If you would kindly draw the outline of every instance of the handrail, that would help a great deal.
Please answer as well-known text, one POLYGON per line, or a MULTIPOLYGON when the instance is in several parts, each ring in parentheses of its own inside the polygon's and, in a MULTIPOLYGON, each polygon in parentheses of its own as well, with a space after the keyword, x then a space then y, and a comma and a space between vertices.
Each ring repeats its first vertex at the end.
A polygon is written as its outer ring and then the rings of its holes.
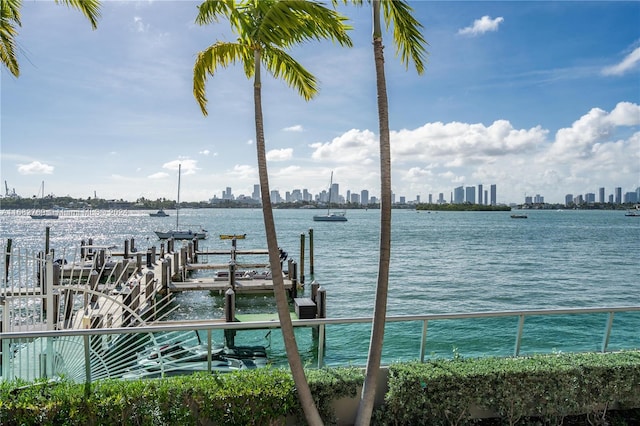
MULTIPOLYGON (((277 321, 225 322, 221 320, 210 320, 202 321, 196 320, 131 327, 84 329, 76 329, 6 332, 0 333, 3 349, 8 348, 9 340, 44 338, 52 338, 66 336, 82 336, 84 341, 85 377, 87 384, 91 382, 89 346, 92 336, 153 333, 160 332, 175 332, 199 330, 207 332, 208 350, 208 368, 211 369, 211 334, 213 330, 229 330, 272 329, 281 327, 277 321)), ((427 338, 428 321, 508 317, 518 317, 514 354, 518 357, 526 317, 536 316, 607 313, 607 317, 602 340, 601 351, 606 353, 613 324, 614 314, 624 312, 640 312, 640 306, 624 306, 622 307, 603 307, 517 310, 413 315, 390 316, 386 318, 387 323, 410 322, 422 322, 422 331, 420 340, 420 361, 424 362, 427 338)), ((319 337, 317 351, 318 368, 323 367, 324 343, 327 325, 365 324, 372 322, 372 317, 353 317, 351 318, 331 318, 292 320, 293 327, 317 327, 319 337)), ((9 351, 3 351, 3 376, 8 370, 9 351)))
MULTIPOLYGON (((219 320, 196 320, 178 323, 158 324, 132 327, 85 329, 76 329, 6 332, 0 333, 0 339, 12 339, 42 337, 125 334, 156 332, 162 332, 216 329, 266 329, 279 328, 279 322, 271 321, 227 322, 219 320)), ((402 322, 459 319, 467 319, 518 316, 581 314, 629 312, 640 312, 640 306, 627 306, 623 307, 604 307, 522 310, 492 311, 484 311, 465 313, 432 314, 414 315, 388 316, 385 322, 402 322)), ((326 325, 337 325, 372 322, 373 317, 352 317, 350 318, 324 318, 291 320, 294 327, 304 327, 326 325)))

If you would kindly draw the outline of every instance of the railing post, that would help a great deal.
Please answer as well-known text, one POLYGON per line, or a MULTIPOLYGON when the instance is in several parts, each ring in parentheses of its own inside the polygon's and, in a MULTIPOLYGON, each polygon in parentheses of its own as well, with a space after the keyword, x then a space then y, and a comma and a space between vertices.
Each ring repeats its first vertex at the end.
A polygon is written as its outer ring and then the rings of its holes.
POLYGON ((428 324, 428 320, 423 320, 422 332, 420 348, 420 363, 424 363, 425 354, 426 350, 426 340, 428 324))
POLYGON ((320 324, 319 327, 319 331, 318 336, 319 334, 318 345, 318 355, 317 353, 318 361, 318 367, 319 369, 323 367, 324 346, 325 340, 325 324, 320 324))
POLYGON ((610 335, 613 323, 614 316, 614 312, 609 312, 609 314, 605 330, 605 333, 603 339, 601 352, 606 352, 610 338, 610 335))
POLYGON ((91 377, 90 352, 90 335, 84 335, 83 338, 84 345, 85 377, 85 397, 89 397, 90 393, 91 377))
POLYGON ((518 357, 520 351, 522 334, 524 325, 525 317, 522 313, 520 316, 519 314, 519 321, 517 334, 516 339, 514 352, 514 356, 518 357))

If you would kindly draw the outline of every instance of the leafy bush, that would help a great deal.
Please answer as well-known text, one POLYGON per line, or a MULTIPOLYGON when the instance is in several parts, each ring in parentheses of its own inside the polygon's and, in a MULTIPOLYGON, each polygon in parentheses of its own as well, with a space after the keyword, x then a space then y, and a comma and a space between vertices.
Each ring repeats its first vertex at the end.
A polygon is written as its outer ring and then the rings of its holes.
POLYGON ((453 425, 470 423, 478 410, 492 413, 511 425, 516 424, 520 419, 533 416, 545 419, 546 423, 560 423, 564 417, 571 415, 595 413, 613 406, 633 408, 640 407, 640 352, 621 352, 604 354, 595 353, 535 356, 531 357, 437 360, 426 363, 404 363, 391 366, 389 372, 389 390, 385 399, 385 404, 376 415, 378 423, 397 425, 453 425))

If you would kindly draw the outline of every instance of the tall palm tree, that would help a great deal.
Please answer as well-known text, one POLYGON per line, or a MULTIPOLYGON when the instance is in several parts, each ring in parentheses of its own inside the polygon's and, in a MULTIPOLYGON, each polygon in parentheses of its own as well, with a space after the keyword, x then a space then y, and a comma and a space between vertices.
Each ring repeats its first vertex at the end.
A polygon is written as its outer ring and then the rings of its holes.
MULTIPOLYGON (((20 9, 22 5, 22 0, 0 0, 0 59, 2 63, 15 77, 19 77, 20 72, 16 52, 16 45, 15 38, 18 34, 17 27, 21 27, 21 22, 20 9)), ((100 0, 55 0, 56 3, 62 3, 66 5, 77 9, 86 16, 89 20, 93 29, 97 29, 97 21, 100 16, 100 0)))
MULTIPOLYGON (((381 190, 379 257, 377 284, 370 344, 367 362, 366 373, 356 419, 356 425, 369 425, 376 396, 376 385, 380 368, 386 318, 389 278, 389 270, 391 247, 391 165, 388 103, 384 67, 383 40, 381 22, 381 8, 387 29, 393 24, 393 40, 406 67, 413 61, 419 75, 424 72, 424 67, 427 43, 421 32, 422 26, 412 15, 412 8, 404 0, 369 0, 372 6, 373 44, 376 78, 379 127, 379 135, 381 190)), ((363 0, 352 0, 352 3, 359 6, 363 4, 363 0)), ((334 7, 339 0, 333 0, 334 7)), ((345 4, 349 0, 343 0, 345 4)))
POLYGON ((316 79, 284 50, 307 40, 330 39, 351 47, 352 43, 346 32, 350 27, 344 23, 347 19, 316 1, 270 0, 207 0, 200 5, 196 22, 202 25, 211 23, 222 17, 227 19, 238 38, 235 42, 217 42, 198 54, 194 67, 193 93, 204 115, 207 115, 205 89, 207 76, 214 76, 219 67, 226 67, 237 62, 242 63, 246 78, 253 79, 256 140, 256 145, 263 214, 277 309, 289 364, 307 422, 312 425, 318 425, 322 423, 307 383, 294 334, 281 268, 276 232, 270 197, 263 122, 261 90, 261 70, 262 66, 276 78, 282 78, 307 101, 317 93, 316 79))

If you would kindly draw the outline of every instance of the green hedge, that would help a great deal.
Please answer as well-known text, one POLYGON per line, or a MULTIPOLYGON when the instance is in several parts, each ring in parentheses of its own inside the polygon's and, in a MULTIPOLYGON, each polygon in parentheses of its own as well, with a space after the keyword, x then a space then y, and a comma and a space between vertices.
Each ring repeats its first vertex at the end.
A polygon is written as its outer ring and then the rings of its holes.
MULTIPOLYGON (((300 419, 302 414, 289 370, 269 368, 211 375, 200 373, 188 376, 129 381, 113 379, 95 382, 88 390, 85 385, 66 382, 42 382, 31 384, 17 382, 0 384, 0 425, 7 425, 249 425, 269 425, 290 417, 300 419)), ((308 370, 308 379, 322 415, 330 423, 334 417, 330 403, 333 398, 355 395, 357 387, 363 383, 363 373, 359 368, 308 370)))
POLYGON ((542 418, 546 424, 560 424, 563 418, 569 415, 597 414, 613 407, 628 408, 640 408, 640 352, 601 353, 551 355, 511 358, 494 358, 439 360, 426 363, 407 363, 392 365, 389 370, 389 386, 384 405, 376 414, 378 423, 396 425, 443 425, 471 423, 478 413, 492 413, 500 417, 505 424, 515 425, 521 419, 531 417, 542 418))
MULTIPOLYGON (((559 424, 563 416, 581 414, 601 414, 606 408, 640 408, 640 351, 603 354, 571 354, 510 358, 495 358, 436 360, 425 363, 401 363, 390 366, 385 404, 375 410, 374 423, 384 425, 419 425, 462 424, 474 422, 474 409, 487 410, 500 417, 503 424, 515 424, 521 419, 536 415, 546 422, 559 424)), ((63 381, 31 383, 0 383, 0 425, 264 425, 283 424, 287 418, 297 424, 304 424, 291 373, 285 369, 265 368, 222 374, 195 374, 190 376, 130 381, 118 380, 99 381, 88 387, 63 381)), ((307 370, 308 381, 325 424, 336 424, 336 419, 331 402, 344 397, 356 398, 365 376, 360 368, 307 370)))

